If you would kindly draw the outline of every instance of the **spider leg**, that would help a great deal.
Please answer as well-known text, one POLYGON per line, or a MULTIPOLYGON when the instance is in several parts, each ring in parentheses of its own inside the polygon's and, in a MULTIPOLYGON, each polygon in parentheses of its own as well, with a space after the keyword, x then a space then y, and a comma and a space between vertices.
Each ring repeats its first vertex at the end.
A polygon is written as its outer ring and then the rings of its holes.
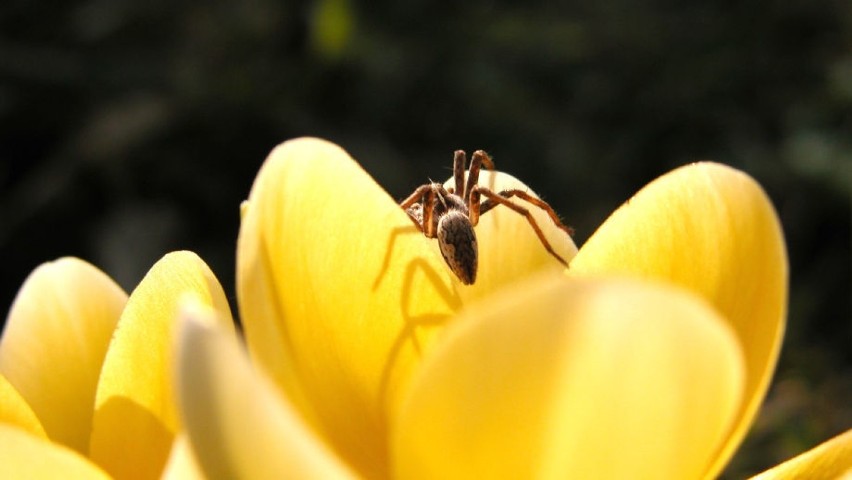
POLYGON ((454 155, 453 170, 453 175, 455 187, 452 193, 457 192, 461 195, 463 193, 466 158, 466 153, 462 150, 457 150, 454 155))
MULTIPOLYGON (((553 208, 546 202, 532 195, 525 191, 516 189, 502 190, 498 195, 506 199, 515 196, 532 204, 540 208, 546 212, 557 227, 564 231, 570 236, 574 236, 574 230, 570 227, 565 225, 558 216, 553 208)), ((480 214, 483 214, 495 207, 498 204, 487 199, 480 207, 480 214)))
POLYGON ((431 183, 431 191, 426 193, 424 204, 424 209, 428 206, 428 216, 424 212, 424 222, 425 228, 424 232, 428 238, 434 238, 438 235, 437 228, 439 220, 453 205, 449 200, 450 195, 447 189, 440 183, 431 183))
POLYGON ((484 164, 489 170, 494 168, 493 162, 486 152, 482 150, 478 150, 473 153, 471 160, 470 169, 468 175, 466 186, 461 196, 466 201, 468 201, 468 209, 474 204, 470 200, 472 194, 475 186, 477 185, 481 167, 484 164))
POLYGON ((416 189, 413 193, 399 204, 402 209, 406 212, 415 224, 427 238, 436 238, 436 222, 435 218, 436 200, 442 203, 438 207, 442 213, 447 210, 447 205, 444 199, 448 194, 447 190, 440 183, 431 183, 422 185, 416 189), (418 219, 410 210, 419 203, 421 207, 421 218, 418 219))
POLYGON ((510 190, 501 192, 498 194, 486 188, 479 187, 474 190, 478 201, 479 194, 488 198, 481 205, 477 204, 471 211, 471 221, 475 226, 474 219, 474 214, 478 223, 478 216, 485 213, 498 205, 503 205, 525 217, 535 232, 540 241, 549 253, 567 267, 568 263, 554 250, 546 238, 529 210, 514 203, 507 199, 511 196, 516 196, 529 201, 533 204, 540 207, 548 212, 556 225, 568 233, 570 229, 562 224, 551 207, 545 202, 531 196, 525 192, 517 190, 510 190), (528 200, 533 199, 537 201, 528 200))
POLYGON ((419 202, 424 196, 424 195, 432 190, 432 184, 424 184, 419 187, 410 195, 404 200, 400 202, 399 206, 405 210, 413 206, 414 204, 419 202))
POLYGON ((419 187, 408 197, 399 204, 402 209, 406 212, 418 228, 429 237, 426 231, 426 227, 427 214, 431 223, 431 213, 433 201, 429 201, 429 197, 434 197, 434 190, 431 184, 424 184, 419 187), (417 203, 421 203, 422 213, 421 218, 417 219, 409 210, 417 203), (427 208, 427 203, 429 203, 429 208, 427 208))

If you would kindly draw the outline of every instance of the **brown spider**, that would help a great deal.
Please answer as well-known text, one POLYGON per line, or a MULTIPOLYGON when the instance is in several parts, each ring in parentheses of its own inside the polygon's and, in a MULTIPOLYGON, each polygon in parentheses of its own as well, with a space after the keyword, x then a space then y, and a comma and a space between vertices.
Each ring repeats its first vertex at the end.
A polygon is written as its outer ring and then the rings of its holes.
POLYGON ((496 193, 488 188, 478 185, 478 178, 482 165, 489 169, 495 168, 491 159, 483 150, 476 150, 472 156, 466 185, 465 178, 466 153, 458 149, 454 155, 453 179, 455 187, 447 189, 441 183, 429 183, 421 186, 399 204, 427 238, 438 238, 439 248, 447 264, 463 284, 469 285, 474 283, 476 279, 478 260, 476 236, 473 227, 478 224, 479 217, 499 205, 503 205, 520 214, 525 216, 546 250, 567 268, 567 262, 554 251, 528 209, 515 204, 507 199, 514 196, 545 210, 555 225, 570 236, 574 234, 571 228, 564 225, 550 205, 522 190, 510 189, 496 193), (480 204, 480 196, 487 198, 480 204))

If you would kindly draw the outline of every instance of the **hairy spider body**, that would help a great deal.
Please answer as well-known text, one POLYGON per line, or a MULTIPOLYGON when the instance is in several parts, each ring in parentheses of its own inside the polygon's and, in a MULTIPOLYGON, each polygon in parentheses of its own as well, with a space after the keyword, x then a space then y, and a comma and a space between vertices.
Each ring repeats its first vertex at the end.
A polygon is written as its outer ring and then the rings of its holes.
POLYGON ((457 195, 451 193, 438 182, 421 186, 414 194, 423 197, 428 195, 432 196, 432 205, 429 226, 424 226, 424 204, 414 202, 406 211, 415 223, 428 238, 437 238, 440 251, 447 264, 456 276, 465 284, 472 284, 476 278, 478 259, 478 250, 475 232, 471 223, 468 208, 464 201, 457 195))
POLYGON ((476 278, 478 262, 478 252, 476 236, 468 215, 459 210, 453 209, 441 216, 437 228, 437 235, 439 247, 443 257, 450 268, 464 284, 473 284, 476 278))
POLYGON ((545 249, 566 267, 568 263, 555 252, 528 210, 509 201, 509 197, 517 197, 546 211, 555 225, 571 236, 573 231, 564 225, 549 204, 521 190, 513 189, 496 193, 487 188, 478 185, 478 178, 482 165, 493 170, 493 163, 488 155, 481 149, 473 153, 466 183, 465 170, 466 156, 464 151, 458 150, 454 156, 454 188, 447 189, 441 183, 431 183, 422 185, 400 204, 418 228, 428 238, 437 238, 440 251, 448 266, 463 284, 470 285, 476 281, 478 258, 477 240, 474 229, 481 215, 501 204, 526 217, 545 249), (485 201, 479 202, 484 195, 485 201))

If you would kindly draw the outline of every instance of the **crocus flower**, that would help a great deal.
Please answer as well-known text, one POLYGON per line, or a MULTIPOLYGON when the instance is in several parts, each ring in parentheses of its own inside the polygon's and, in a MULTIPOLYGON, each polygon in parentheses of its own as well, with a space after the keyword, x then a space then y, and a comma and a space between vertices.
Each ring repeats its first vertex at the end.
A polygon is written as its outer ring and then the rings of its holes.
MULTIPOLYGON (((494 209, 478 225, 480 274, 474 286, 463 286, 446 267, 433 240, 423 237, 393 199, 339 147, 317 139, 298 139, 276 147, 262 167, 244 209, 238 247, 238 298, 247 351, 217 325, 215 310, 185 303, 178 342, 177 387, 182 416, 196 465, 211 478, 478 478, 482 477, 671 478, 715 477, 729 460, 751 424, 766 393, 780 350, 786 317, 788 274, 785 246, 777 216, 761 187, 744 173, 719 164, 703 163, 682 167, 652 182, 616 211, 579 250, 543 216, 537 219, 558 252, 572 261, 567 271, 546 253, 524 219, 505 209, 494 209)), ((847 433, 767 474, 802 473, 830 478, 852 469, 851 438, 847 433)), ((517 181, 499 172, 480 181, 498 191, 517 181)))
POLYGON ((173 391, 173 348, 177 305, 183 295, 193 295, 197 302, 215 310, 219 330, 234 332, 226 298, 218 281, 200 258, 189 252, 174 252, 157 262, 129 296, 99 269, 77 258, 65 258, 39 266, 24 282, 10 310, 0 346, 0 478, 160 478, 169 457, 175 436, 181 429, 173 391))
MULTIPOLYGON (((265 165, 245 206, 238 252, 238 293, 251 363, 236 337, 220 285, 199 258, 189 252, 172 253, 156 264, 128 299, 105 275, 80 260, 66 259, 38 268, 23 286, 8 317, 0 352, 0 478, 151 478, 290 478, 540 476, 691 478, 716 475, 742 438, 764 395, 780 348, 786 305, 786 254, 775 214, 758 185, 741 173, 712 163, 686 167, 657 180, 617 211, 579 251, 541 215, 537 220, 560 255, 573 259, 568 274, 543 250, 523 218, 497 208, 479 224, 480 274, 475 286, 462 286, 445 267, 435 245, 416 231, 405 214, 338 146, 307 138, 278 147, 265 165), (178 305, 181 311, 175 352, 171 347, 178 305)), ((794 474, 837 476, 850 468, 850 434, 845 434, 766 473, 770 477, 794 474)), ((499 173, 482 181, 497 190, 517 183, 499 173)))

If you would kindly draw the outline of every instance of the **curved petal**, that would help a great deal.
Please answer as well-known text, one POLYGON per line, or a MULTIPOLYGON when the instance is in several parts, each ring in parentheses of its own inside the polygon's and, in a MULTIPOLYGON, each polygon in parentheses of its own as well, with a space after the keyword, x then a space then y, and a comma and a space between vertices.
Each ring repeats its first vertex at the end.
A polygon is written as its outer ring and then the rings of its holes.
POLYGON ((19 427, 34 435, 47 438, 47 435, 39 420, 31 408, 15 388, 8 381, 4 376, 0 375, 0 423, 11 424, 19 427))
POLYGON ((439 328, 462 304, 444 261, 425 237, 417 231, 403 210, 341 148, 319 139, 298 139, 281 144, 271 153, 259 173, 245 209, 239 237, 237 282, 240 311, 250 352, 318 432, 330 441, 338 453, 368 477, 381 476, 386 467, 386 409, 394 407, 401 386, 439 328))
POLYGON ((96 396, 91 445, 91 458, 113 475, 120 478, 158 478, 169 454, 173 437, 179 426, 174 396, 172 390, 173 346, 179 298, 186 294, 194 294, 217 310, 225 328, 233 328, 227 301, 219 283, 205 263, 192 252, 174 252, 165 256, 155 264, 132 293, 119 321, 115 334, 106 356, 96 396))
POLYGON ((33 271, 22 286, 10 310, 0 346, 0 371, 27 402, 52 440, 66 445, 85 455, 88 451, 95 392, 103 360, 117 321, 127 299, 126 293, 105 274, 85 261, 70 257, 43 264, 33 271))
MULTIPOLYGON (((462 302, 466 304, 475 299, 485 297, 505 285, 516 282, 526 276, 543 269, 564 270, 564 266, 545 249, 526 217, 504 206, 498 206, 481 216, 476 231, 479 253, 479 272, 475 284, 463 287, 454 276, 462 302)), ((511 202, 528 210, 551 246, 566 262, 570 262, 578 251, 573 239, 556 226, 544 210, 518 198, 510 198, 511 202)), ((522 190, 538 198, 526 185, 511 175, 497 171, 481 171, 478 184, 495 192, 513 189, 522 190)), ((444 184, 448 188, 454 185, 452 178, 444 184)), ((437 242, 431 242, 434 251, 439 252, 437 242)))
POLYGON ((754 477, 753 480, 762 480, 779 479, 790 480, 795 479, 826 480, 852 477, 852 429, 847 431, 821 444, 814 448, 754 477))
POLYGON ((249 478, 253 479, 304 478, 330 479, 335 478, 353 478, 347 469, 315 435, 291 405, 279 396, 273 385, 254 371, 232 332, 216 327, 215 312, 194 302, 185 302, 182 309, 182 322, 178 347, 179 362, 176 387, 178 391, 183 419, 199 465, 208 478, 249 478))
POLYGON ((403 478, 694 478, 702 474, 713 453, 712 449, 729 428, 739 405, 743 378, 741 354, 733 333, 706 303, 687 292, 661 284, 626 280, 572 281, 549 275, 516 285, 514 293, 477 306, 448 327, 412 383, 392 432, 391 451, 395 476, 403 478))
POLYGON ((783 235, 776 213, 765 193, 755 181, 744 173, 720 164, 702 163, 680 168, 652 182, 616 211, 584 245, 570 266, 569 273, 575 276, 620 274, 669 281, 691 290, 709 301, 732 326, 742 345, 746 363, 746 383, 744 400, 737 421, 706 474, 711 477, 717 475, 741 441, 764 397, 776 365, 785 326, 788 288, 788 267, 783 235))
POLYGON ((24 431, 14 427, 0 424, 0 478, 8 479, 49 480, 60 478, 108 480, 109 476, 75 451, 51 442, 46 439, 33 436, 24 431))

